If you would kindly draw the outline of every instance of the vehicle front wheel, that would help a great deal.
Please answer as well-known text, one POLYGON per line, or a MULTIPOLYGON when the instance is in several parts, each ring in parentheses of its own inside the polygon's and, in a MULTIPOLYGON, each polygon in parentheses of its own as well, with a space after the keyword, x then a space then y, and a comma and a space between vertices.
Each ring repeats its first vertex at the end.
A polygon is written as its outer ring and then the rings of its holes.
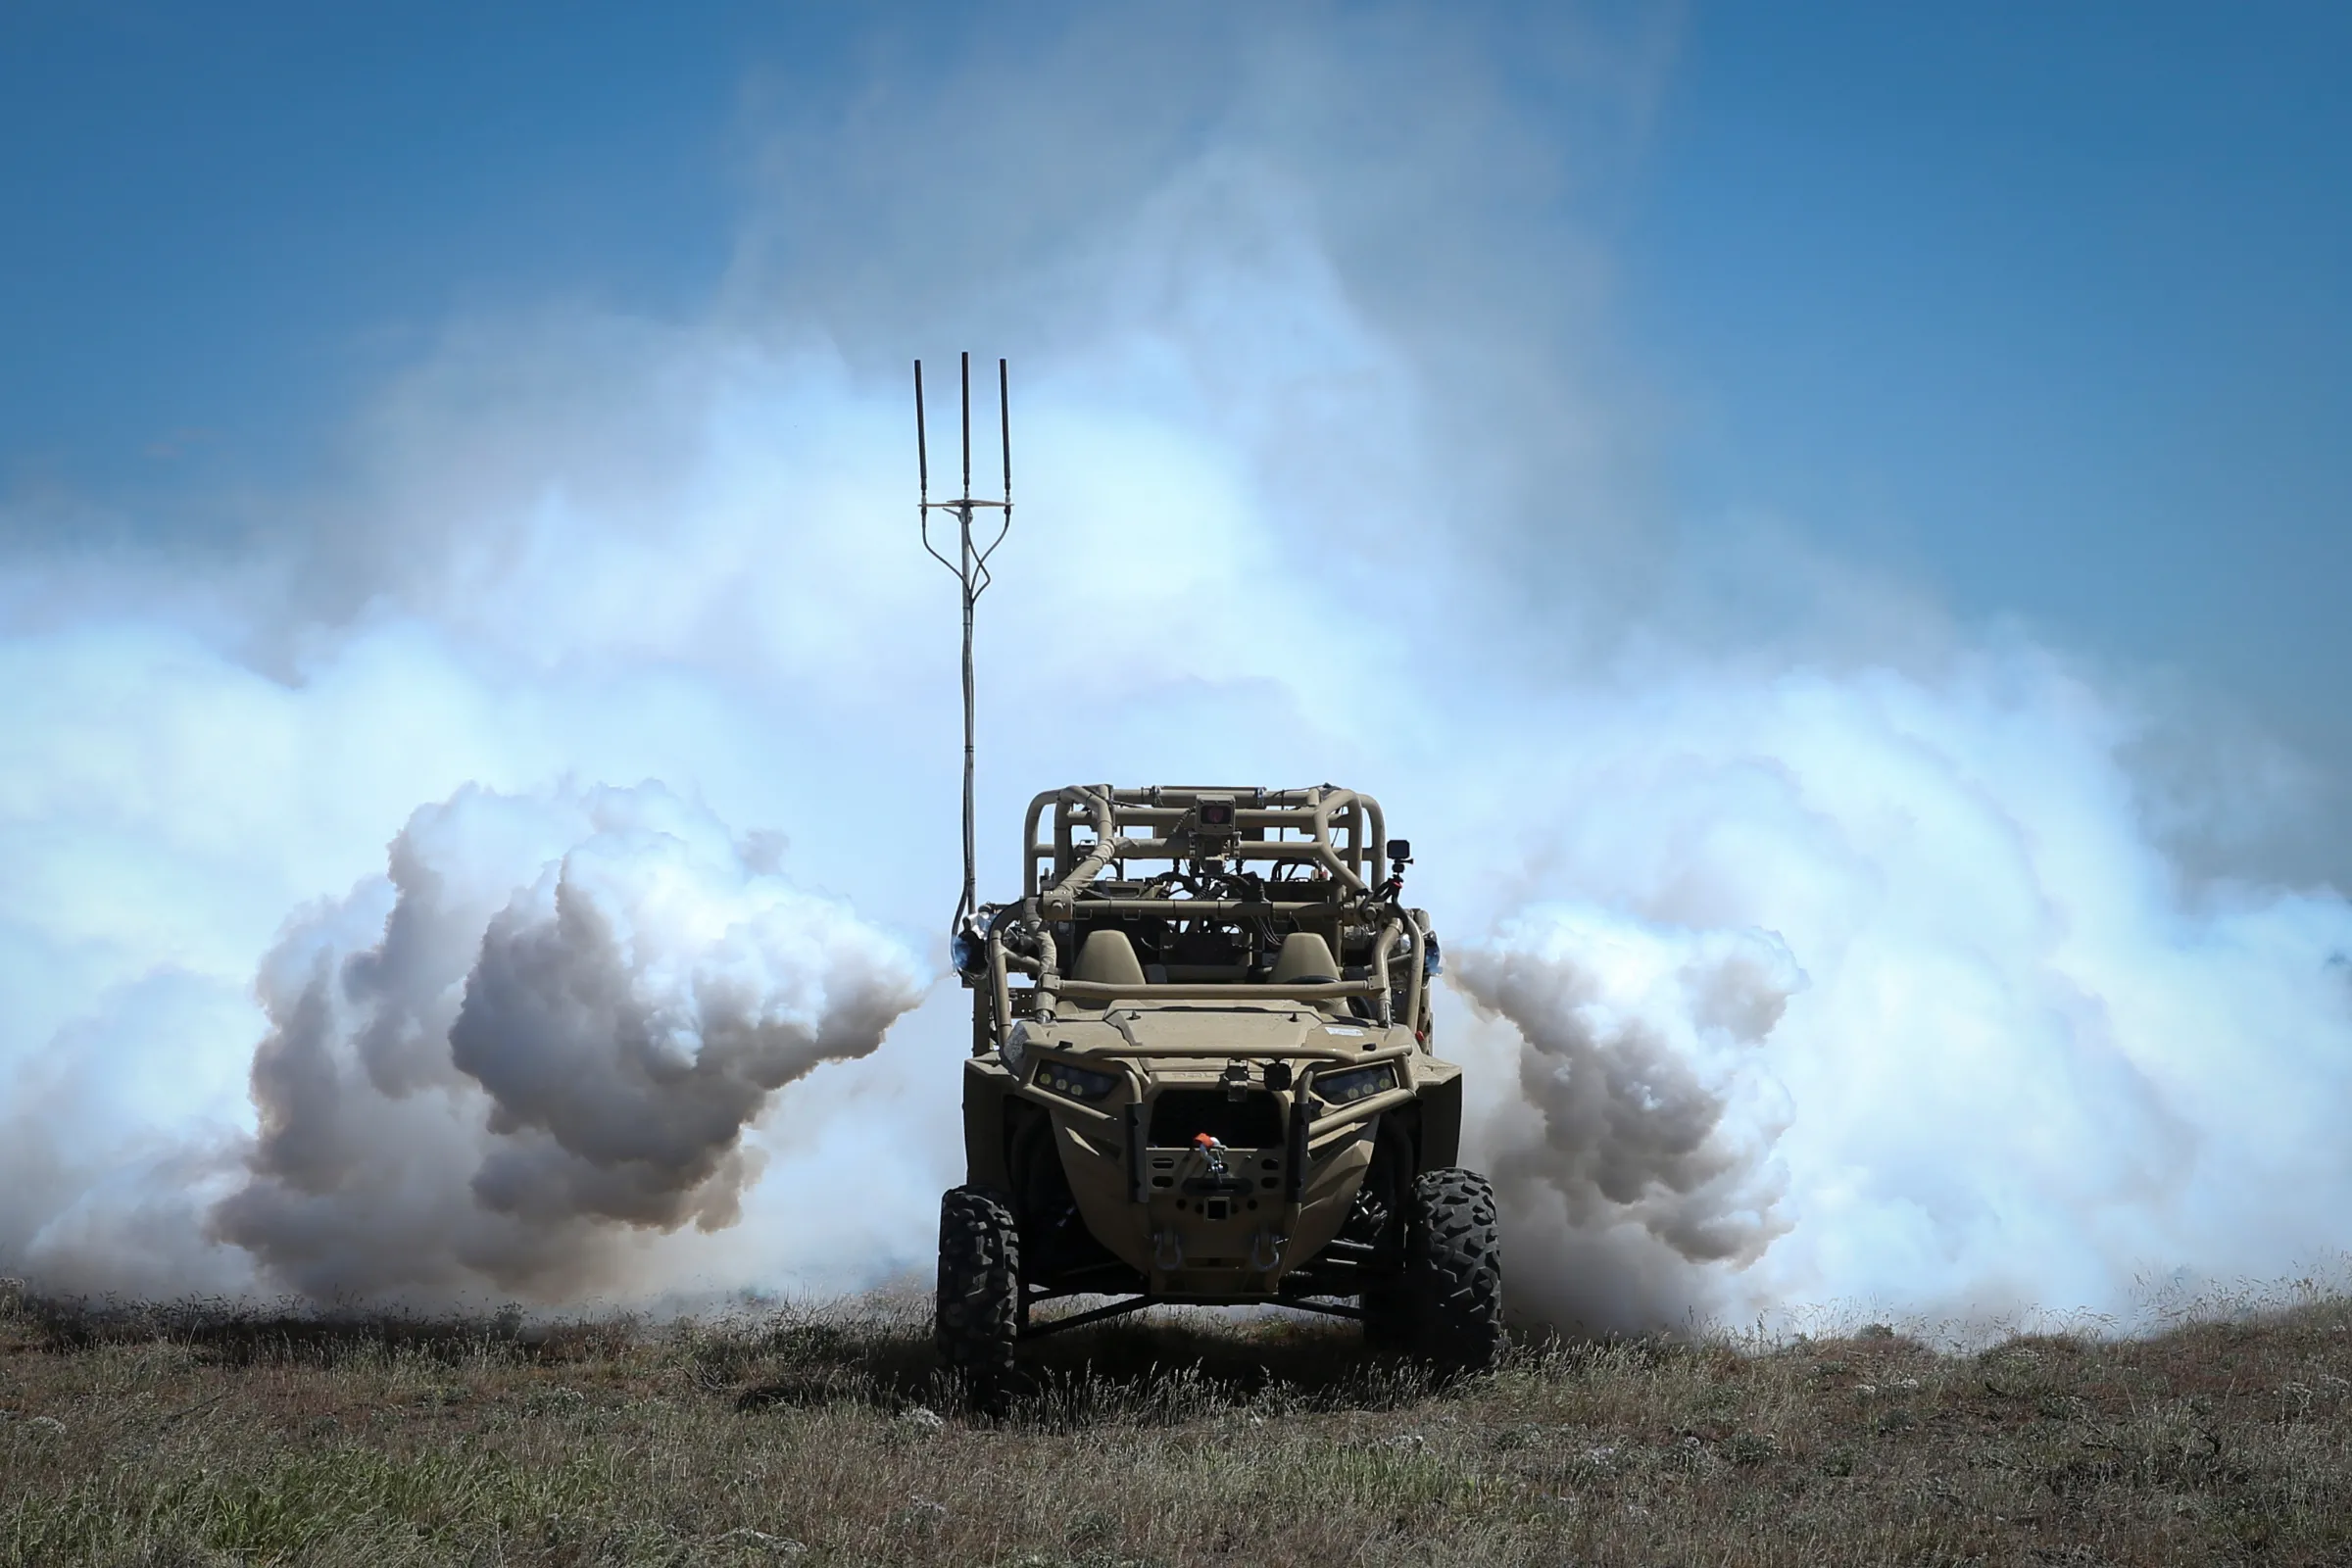
POLYGON ((1448 1167, 1417 1176, 1407 1202, 1404 1273, 1383 1303, 1405 1347, 1444 1373, 1479 1371, 1492 1365, 1500 1348, 1502 1307, 1498 1225, 1494 1193, 1486 1178, 1469 1170, 1448 1167))
POLYGON ((958 1187, 943 1195, 934 1339, 943 1370, 959 1379, 967 1398, 983 1409, 1000 1410, 1013 1392, 1021 1296, 1018 1230, 1007 1199, 982 1188, 958 1187))

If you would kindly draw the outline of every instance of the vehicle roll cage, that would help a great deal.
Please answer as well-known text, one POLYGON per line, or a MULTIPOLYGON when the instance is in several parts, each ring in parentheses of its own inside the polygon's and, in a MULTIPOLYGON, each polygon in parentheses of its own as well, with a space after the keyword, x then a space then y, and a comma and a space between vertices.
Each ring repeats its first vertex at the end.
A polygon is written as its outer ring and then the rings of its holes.
POLYGON ((1025 817, 1024 899, 1041 897, 1041 863, 1051 860, 1056 880, 1044 896, 1090 882, 1106 862, 1125 859, 1184 859, 1196 856, 1202 798, 1231 803, 1232 837, 1221 837, 1228 858, 1313 863, 1354 892, 1369 892, 1366 873, 1377 871, 1377 858, 1385 842, 1385 815, 1374 798, 1332 786, 1287 791, 1202 787, 1115 788, 1080 785, 1042 793, 1032 800, 1025 817), (1054 838, 1049 844, 1036 838, 1047 808, 1054 808, 1054 838), (1129 826, 1160 829, 1159 837, 1127 838, 1122 830, 1129 826), (1075 838, 1080 825, 1092 832, 1092 842, 1075 838), (1285 840, 1279 834, 1301 833, 1302 839, 1285 840))
POLYGON ((1368 795, 1328 785, 1295 790, 1187 786, 1131 789, 1071 786, 1033 798, 1024 819, 1023 896, 1017 905, 981 906, 957 932, 957 966, 993 1005, 988 1026, 975 1031, 975 1051, 993 1049, 1020 1017, 1051 1018, 1060 1002, 1102 1007, 1119 1001, 1327 1004, 1367 998, 1373 1022, 1416 1021, 1421 1014, 1430 948, 1425 918, 1398 902, 1409 846, 1387 841, 1381 805, 1368 795), (1104 928, 1167 935, 1187 925, 1256 933, 1261 960, 1284 935, 1306 930, 1326 939, 1340 973, 1278 979, 1238 966, 1157 964, 1143 982, 1075 977, 1063 969, 1063 949, 1104 928), (1134 862, 1167 862, 1173 869, 1137 880, 1128 875, 1134 862), (1400 988, 1392 975, 1392 955, 1406 960, 1400 988), (1172 974, 1187 967, 1219 972, 1172 974))

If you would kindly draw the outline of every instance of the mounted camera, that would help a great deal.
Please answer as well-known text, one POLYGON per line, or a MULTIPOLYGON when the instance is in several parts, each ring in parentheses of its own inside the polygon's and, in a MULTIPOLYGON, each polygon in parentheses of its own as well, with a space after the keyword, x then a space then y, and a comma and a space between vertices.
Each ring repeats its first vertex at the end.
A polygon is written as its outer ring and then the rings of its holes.
POLYGON ((1223 858, 1233 854, 1239 839, 1236 799, 1231 795, 1202 794, 1198 798, 1191 821, 1193 846, 1196 856, 1209 859, 1223 858))

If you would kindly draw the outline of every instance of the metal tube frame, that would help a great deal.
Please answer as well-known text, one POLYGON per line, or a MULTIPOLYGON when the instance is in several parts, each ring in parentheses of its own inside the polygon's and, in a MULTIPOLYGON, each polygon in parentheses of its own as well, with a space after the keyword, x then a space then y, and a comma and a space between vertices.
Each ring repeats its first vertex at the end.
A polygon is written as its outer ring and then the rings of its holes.
POLYGON ((1377 891, 1369 881, 1386 850, 1385 815, 1376 798, 1333 786, 1272 791, 1254 787, 1168 786, 1140 789, 1083 784, 1036 794, 1023 816, 1024 857, 1020 929, 1038 956, 1010 952, 992 923, 987 946, 991 994, 1000 1032, 1012 1024, 1016 1000, 1027 1016, 1050 1021, 1059 1001, 1105 1006, 1121 1002, 1291 1002, 1319 1004, 1359 997, 1376 998, 1376 1020, 1384 1029, 1397 1022, 1392 956, 1400 935, 1412 969, 1406 977, 1405 1022, 1416 1030, 1425 993, 1425 937, 1419 913, 1368 903, 1377 891), (1363 978, 1276 984, 1268 981, 1180 979, 1135 984, 1063 978, 1052 928, 1083 915, 1233 920, 1326 913, 1358 920, 1385 907, 1388 911, 1371 948, 1370 974, 1363 978), (1235 836, 1211 852, 1217 860, 1308 863, 1340 885, 1328 900, 1085 897, 1104 869, 1135 859, 1180 863, 1201 855, 1193 835, 1175 833, 1207 795, 1232 799, 1235 836), (1016 994, 1009 981, 1014 970, 1033 977, 1031 988, 1016 994), (1297 833, 1288 839, 1243 836, 1270 831, 1297 833), (1051 839, 1039 838, 1051 808, 1051 839))
POLYGON ((1058 869, 1054 888, 1074 891, 1111 861, 1123 859, 1179 859, 1192 854, 1190 846, 1158 838, 1124 838, 1122 824, 1161 827, 1179 824, 1203 794, 1236 796, 1236 829, 1294 829, 1309 835, 1300 841, 1239 838, 1230 855, 1240 859, 1314 861, 1353 892, 1368 891, 1365 873, 1374 870, 1385 846, 1385 815, 1375 798, 1329 786, 1277 792, 1245 787, 1174 786, 1139 790, 1076 786, 1036 795, 1024 816, 1024 900, 1040 897, 1039 860, 1051 858, 1058 869), (1081 876, 1072 834, 1074 807, 1097 840, 1086 847, 1094 863, 1081 876), (1333 839, 1334 817, 1345 809, 1350 841, 1344 855, 1333 839), (1055 834, 1051 844, 1038 842, 1039 824, 1048 807, 1055 810, 1055 834))

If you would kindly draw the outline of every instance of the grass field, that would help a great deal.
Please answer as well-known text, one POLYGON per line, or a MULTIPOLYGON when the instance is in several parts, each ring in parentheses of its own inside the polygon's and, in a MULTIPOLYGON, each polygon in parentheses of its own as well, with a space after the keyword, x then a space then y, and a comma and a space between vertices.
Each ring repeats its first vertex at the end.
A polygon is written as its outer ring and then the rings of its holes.
POLYGON ((2352 1300, 2318 1296, 2133 1341, 2021 1336, 1975 1354, 1939 1354, 1886 1330, 1767 1347, 1664 1341, 1515 1346, 1500 1371, 1435 1391, 1405 1367, 1367 1358, 1345 1324, 1112 1324, 1040 1345, 1038 1391, 1004 1423, 963 1419, 932 1384, 924 1302, 892 1299, 662 1325, 620 1320, 521 1329, 510 1321, 320 1323, 199 1308, 99 1309, 0 1295, 0 1562, 11 1564, 1336 1564, 2352 1563, 2352 1300))

